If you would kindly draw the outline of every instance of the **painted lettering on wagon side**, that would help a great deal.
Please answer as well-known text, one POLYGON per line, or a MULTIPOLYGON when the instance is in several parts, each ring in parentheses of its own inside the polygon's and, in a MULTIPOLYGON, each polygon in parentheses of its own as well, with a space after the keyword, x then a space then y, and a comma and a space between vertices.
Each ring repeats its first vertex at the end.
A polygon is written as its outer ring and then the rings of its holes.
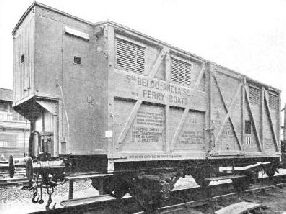
POLYGON ((188 102, 187 98, 175 96, 173 95, 169 95, 169 103, 172 104, 178 104, 187 105, 188 103, 188 102))
POLYGON ((164 120, 164 116, 163 109, 159 107, 153 107, 149 106, 138 111, 134 124, 132 128, 132 137, 134 142, 141 143, 147 143, 151 142, 154 143, 159 143, 163 141, 164 125, 165 121, 164 120))
MULTIPOLYGON (((146 89, 142 90, 143 98, 147 100, 149 99, 154 100, 160 102, 165 102, 166 97, 164 93, 159 92, 151 90, 144 90, 146 89)), ((171 104, 182 105, 187 106, 188 104, 188 99, 186 97, 182 97, 174 95, 170 95, 168 96, 169 100, 170 105, 171 104)))
POLYGON ((164 100, 165 95, 164 94, 160 92, 156 92, 152 90, 143 90, 143 98, 148 99, 153 99, 158 101, 163 102, 164 100))
POLYGON ((197 144, 195 145, 202 144, 200 145, 204 144, 204 122, 205 116, 204 118, 204 113, 200 112, 189 112, 186 119, 180 135, 179 136, 179 144, 190 145, 192 145, 197 144))
MULTIPOLYGON (((146 99, 152 99, 160 102, 164 102, 165 100, 165 94, 151 90, 144 90, 142 91, 143 95, 143 98, 146 99)), ((169 95, 169 103, 172 104, 176 104, 187 105, 188 103, 188 99, 184 97, 180 97, 175 95, 169 95)))
MULTIPOLYGON (((165 103, 167 98, 168 99, 170 104, 187 106, 190 98, 191 96, 191 91, 190 89, 179 86, 172 84, 167 83, 164 81, 160 80, 152 79, 145 77, 129 75, 126 75, 127 81, 127 83, 131 83, 131 82, 137 86, 143 88, 141 92, 142 94, 143 99, 148 100, 152 100, 156 102, 165 103), (167 97, 166 92, 170 93, 167 97)), ((135 92, 131 93, 137 96, 135 92)))
POLYGON ((180 140, 179 140, 181 144, 203 144, 204 142, 204 138, 203 131, 184 131, 180 137, 180 140))
POLYGON ((147 142, 158 142, 160 141, 160 137, 162 137, 162 133, 159 129, 146 127, 140 127, 136 126, 138 127, 134 127, 133 132, 133 138, 138 142, 146 143, 147 142))
POLYGON ((171 154, 149 154, 147 155, 132 155, 128 157, 131 159, 157 159, 172 158, 180 158, 183 156, 179 154, 173 154, 175 155, 171 154))
POLYGON ((131 83, 132 82, 136 84, 138 86, 145 87, 143 88, 158 90, 163 92, 168 92, 175 95, 187 96, 191 96, 191 90, 183 87, 168 83, 162 80, 151 79, 146 77, 136 76, 130 75, 126 75, 127 81, 127 83, 131 83))

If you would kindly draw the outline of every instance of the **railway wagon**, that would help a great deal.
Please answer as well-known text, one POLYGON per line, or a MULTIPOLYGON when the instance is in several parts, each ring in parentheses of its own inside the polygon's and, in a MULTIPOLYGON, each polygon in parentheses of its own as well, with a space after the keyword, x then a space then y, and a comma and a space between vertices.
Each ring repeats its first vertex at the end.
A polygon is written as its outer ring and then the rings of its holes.
POLYGON ((94 23, 89 22, 45 5, 35 2, 23 15, 13 31, 14 47, 14 109, 31 122, 31 131, 29 143, 29 155, 33 160, 33 166, 40 162, 42 167, 47 166, 43 162, 48 162, 47 172, 41 176, 57 176, 59 167, 63 163, 56 160, 62 159, 69 173, 84 173, 89 172, 94 174, 93 183, 97 189, 103 180, 103 191, 120 197, 129 191, 137 195, 147 197, 142 190, 146 188, 152 192, 165 193, 180 176, 191 174, 201 185, 205 178, 217 174, 219 166, 244 166, 261 162, 268 162, 266 170, 272 176, 280 160, 280 90, 259 82, 246 76, 126 27, 110 21, 94 23))

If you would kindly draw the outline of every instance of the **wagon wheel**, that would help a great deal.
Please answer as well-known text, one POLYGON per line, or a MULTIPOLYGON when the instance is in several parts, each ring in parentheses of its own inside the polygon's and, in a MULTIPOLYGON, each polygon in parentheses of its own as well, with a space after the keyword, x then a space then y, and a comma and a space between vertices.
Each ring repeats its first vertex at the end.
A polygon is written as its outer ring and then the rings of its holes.
MULTIPOLYGON (((111 196, 114 186, 111 186, 109 180, 105 179, 103 182, 102 191, 104 192, 101 194, 110 194, 111 196)), ((92 187, 98 190, 100 190, 101 186, 100 181, 99 179, 92 179, 91 185, 94 186, 92 187)))
POLYGON ((26 176, 29 181, 29 187, 32 187, 32 183, 33 175, 34 171, 33 173, 33 164, 32 159, 33 158, 29 157, 26 162, 26 176))
POLYGON ((15 172, 15 168, 13 160, 13 156, 11 155, 9 156, 8 165, 8 169, 10 178, 13 178, 15 172))
POLYGON ((134 192, 134 197, 139 206, 143 208, 146 213, 154 213, 154 212, 160 205, 160 201, 161 197, 159 196, 155 196, 149 191, 145 189, 140 188, 136 188, 134 192))
POLYGON ((119 183, 115 183, 115 185, 113 191, 109 194, 117 198, 121 198, 127 193, 128 193, 129 188, 128 187, 123 181, 123 183, 121 182, 119 183))
POLYGON ((246 177, 242 178, 240 178, 232 179, 233 186, 234 188, 237 192, 241 192, 245 190, 249 187, 250 181, 248 177, 244 178, 246 177))
POLYGON ((276 170, 274 167, 270 167, 266 169, 265 168, 265 172, 267 176, 271 179, 274 177, 276 170))
POLYGON ((210 183, 210 181, 209 180, 205 180, 205 177, 198 177, 196 178, 195 179, 196 183, 202 187, 202 188, 207 187, 210 183))
POLYGON ((271 179, 274 177, 276 171, 277 172, 278 172, 278 168, 279 168, 278 164, 272 163, 271 164, 264 166, 263 169, 267 176, 271 179))
MULTIPOLYGON (((104 179, 103 187, 103 194, 108 194, 116 198, 122 198, 129 190, 128 186, 125 181, 121 180, 116 180, 113 178, 106 178, 108 179, 104 179)), ((95 189, 99 189, 100 188, 100 184, 99 180, 95 179, 93 179, 91 184, 95 189)))
POLYGON ((192 175, 192 176, 195 180, 197 184, 201 186, 203 188, 207 187, 210 183, 210 181, 208 180, 204 180, 211 175, 209 174, 211 173, 207 173, 206 170, 200 170, 202 171, 197 171, 193 174, 192 175))

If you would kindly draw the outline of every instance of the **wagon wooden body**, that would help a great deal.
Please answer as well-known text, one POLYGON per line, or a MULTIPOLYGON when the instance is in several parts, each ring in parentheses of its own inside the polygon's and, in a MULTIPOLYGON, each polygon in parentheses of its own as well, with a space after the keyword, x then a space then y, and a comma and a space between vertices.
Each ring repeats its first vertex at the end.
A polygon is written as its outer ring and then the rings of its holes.
POLYGON ((253 158, 257 159, 280 158, 280 90, 254 80, 246 76, 128 28, 112 22, 91 23, 39 3, 34 3, 25 13, 13 31, 14 41, 14 108, 31 121, 30 154, 35 156, 44 151, 48 151, 52 156, 69 155, 87 156, 92 155, 104 157, 108 162, 108 166, 112 171, 116 162, 158 161, 165 160, 204 160, 208 159, 253 158))

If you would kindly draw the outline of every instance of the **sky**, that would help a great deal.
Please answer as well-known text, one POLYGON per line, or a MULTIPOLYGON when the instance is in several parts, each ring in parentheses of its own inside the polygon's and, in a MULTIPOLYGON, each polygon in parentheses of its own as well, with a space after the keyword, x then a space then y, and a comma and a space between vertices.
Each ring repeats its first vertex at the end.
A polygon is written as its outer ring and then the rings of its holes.
MULTIPOLYGON (((40 0, 40 2, 91 22, 111 20, 129 27, 179 48, 224 66, 262 82, 282 90, 282 104, 286 103, 286 0, 179 0, 83 0, 79 1, 67 0, 40 0)), ((23 13, 34 2, 30 0, 0 0, 0 88, 13 88, 13 48, 11 32, 23 13)))

